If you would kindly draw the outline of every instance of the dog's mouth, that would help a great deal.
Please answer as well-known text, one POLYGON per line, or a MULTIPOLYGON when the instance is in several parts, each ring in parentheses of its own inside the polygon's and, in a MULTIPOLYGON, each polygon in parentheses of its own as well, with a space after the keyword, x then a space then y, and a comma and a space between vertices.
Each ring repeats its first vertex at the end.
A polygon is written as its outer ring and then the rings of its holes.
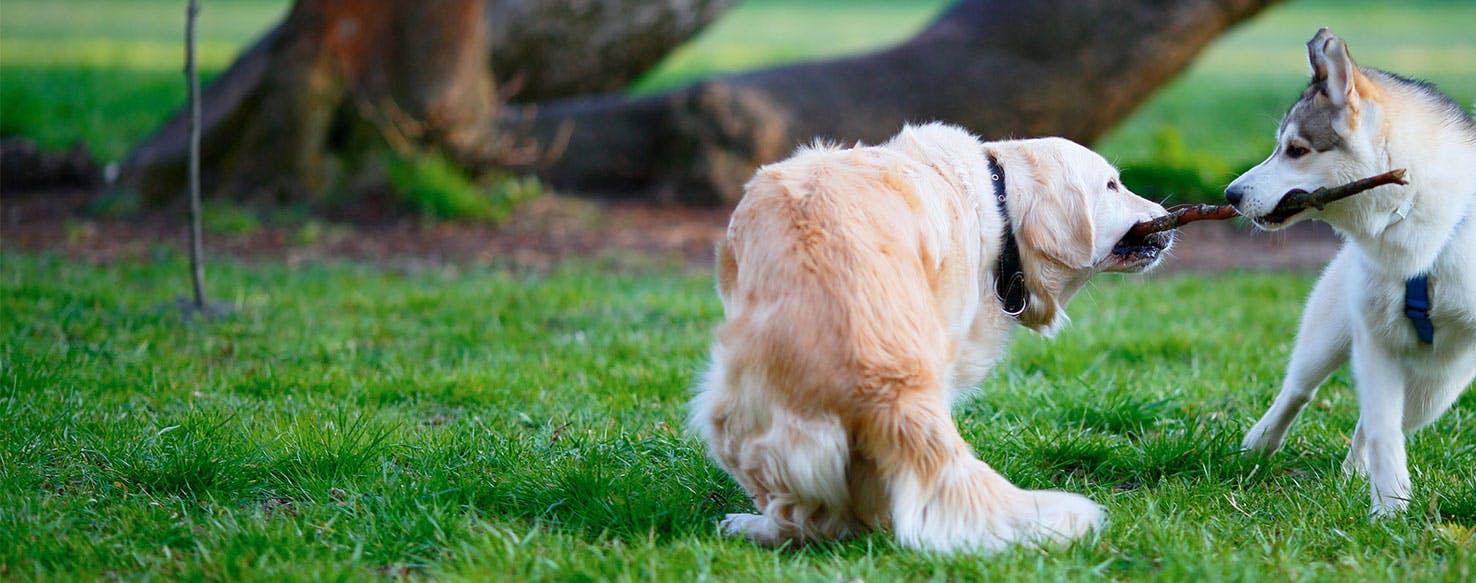
POLYGON ((1106 271, 1129 272, 1141 271, 1153 266, 1163 257, 1164 253, 1172 244, 1175 231, 1171 230, 1140 235, 1127 234, 1115 244, 1109 256, 1115 260, 1106 271))
MULTIPOLYGON (((1292 219, 1306 212, 1310 208, 1293 209, 1285 209, 1279 206, 1266 214, 1259 217, 1255 217, 1251 219, 1253 223, 1263 228, 1272 228, 1284 226, 1292 219)), ((1299 188, 1295 188, 1286 192, 1283 196, 1281 200, 1285 200, 1290 196, 1304 194, 1309 192, 1299 188)))

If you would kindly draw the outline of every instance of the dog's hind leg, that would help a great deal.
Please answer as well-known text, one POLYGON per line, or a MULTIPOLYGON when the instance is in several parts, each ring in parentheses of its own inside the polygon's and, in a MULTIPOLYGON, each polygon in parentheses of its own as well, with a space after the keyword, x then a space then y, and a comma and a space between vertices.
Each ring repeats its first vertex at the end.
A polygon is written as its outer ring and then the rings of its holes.
POLYGON ((1335 263, 1316 285, 1307 302, 1282 387, 1273 404, 1245 436, 1242 443, 1243 450, 1269 455, 1280 448, 1292 423, 1332 372, 1348 360, 1351 342, 1351 330, 1342 300, 1342 281, 1335 263))
MULTIPOLYGON (((1462 379, 1409 380, 1404 393, 1404 405, 1402 415, 1402 429, 1407 432, 1416 430, 1439 418, 1471 383, 1472 375, 1468 374, 1462 379)), ((1368 436, 1361 418, 1352 438, 1350 450, 1342 465, 1344 472, 1353 476, 1371 476, 1368 436)), ((1375 512, 1378 513, 1378 500, 1375 492, 1375 512)), ((1400 447, 1400 457, 1404 457, 1404 448, 1400 447)), ((1402 472, 1407 476, 1407 467, 1402 472)))
POLYGON ((745 537, 761 544, 775 545, 790 541, 800 542, 843 538, 854 532, 846 475, 850 450, 844 429, 835 417, 823 413, 814 418, 801 418, 786 410, 775 408, 774 421, 766 434, 747 443, 739 454, 734 474, 752 495, 759 514, 728 514, 719 527, 726 534, 745 537))
POLYGON ((1385 516, 1401 513, 1408 505, 1411 489, 1403 431, 1406 387, 1407 379, 1397 361, 1380 346, 1365 338, 1356 343, 1352 362, 1360 410, 1360 417, 1354 439, 1354 449, 1350 451, 1349 460, 1356 471, 1359 461, 1364 459, 1371 488, 1372 515, 1385 516))
POLYGON ((1410 386, 1406 393, 1403 427, 1407 431, 1413 431, 1428 425, 1441 417, 1471 384, 1476 375, 1476 369, 1468 369, 1463 375, 1459 372, 1445 378, 1411 379, 1410 386))
MULTIPOLYGON (((1407 432, 1416 430, 1438 419, 1451 405, 1471 382, 1471 374, 1465 378, 1453 381, 1449 379, 1429 380, 1410 380, 1408 388, 1404 392, 1404 405, 1402 417, 1402 429, 1407 432)), ((1364 476, 1369 474, 1369 460, 1367 448, 1367 436, 1361 420, 1352 437, 1350 450, 1342 466, 1345 473, 1354 476, 1364 476)))
POLYGON ((745 489, 760 513, 756 514, 729 514, 720 524, 720 532, 773 546, 789 541, 840 538, 852 532, 845 470, 851 452, 844 429, 835 417, 817 413, 815 418, 801 418, 775 403, 772 390, 757 376, 730 369, 722 345, 715 345, 712 364, 692 405, 691 425, 705 437, 714 460, 745 489))
POLYGON ((999 550, 1012 545, 1072 540, 1083 535, 1102 521, 1102 509, 1084 496, 1054 491, 1031 491, 1018 488, 986 464, 975 458, 954 424, 940 390, 908 392, 868 404, 853 420, 853 436, 862 452, 875 463, 875 473, 885 481, 891 525, 902 546, 948 552, 963 550, 999 550))

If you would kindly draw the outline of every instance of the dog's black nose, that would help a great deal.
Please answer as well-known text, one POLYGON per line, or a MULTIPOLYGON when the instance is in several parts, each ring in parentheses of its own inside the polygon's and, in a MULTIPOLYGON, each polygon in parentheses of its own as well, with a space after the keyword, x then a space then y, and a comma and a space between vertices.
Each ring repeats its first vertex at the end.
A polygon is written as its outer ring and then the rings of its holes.
POLYGON ((1232 205, 1238 205, 1244 199, 1244 191, 1234 186, 1231 186, 1226 189, 1224 193, 1225 199, 1232 205))

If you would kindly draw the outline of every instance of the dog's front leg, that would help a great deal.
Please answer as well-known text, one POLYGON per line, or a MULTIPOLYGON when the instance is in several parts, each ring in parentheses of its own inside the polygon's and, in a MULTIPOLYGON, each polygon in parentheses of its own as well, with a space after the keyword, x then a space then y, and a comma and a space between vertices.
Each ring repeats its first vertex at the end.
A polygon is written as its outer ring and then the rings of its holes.
POLYGON ((1242 443, 1243 450, 1269 455, 1279 449, 1291 424, 1315 394, 1317 389, 1333 371, 1347 361, 1351 342, 1351 332, 1347 315, 1340 299, 1342 282, 1330 268, 1328 274, 1319 281, 1308 299, 1282 387, 1273 404, 1246 435, 1242 443))
POLYGON ((1360 416, 1346 468, 1350 465, 1356 471, 1359 463, 1365 460, 1372 501, 1371 514, 1378 517, 1401 513, 1407 508, 1411 491, 1403 430, 1406 378, 1397 360, 1365 334, 1354 343, 1352 365, 1359 402, 1360 416))

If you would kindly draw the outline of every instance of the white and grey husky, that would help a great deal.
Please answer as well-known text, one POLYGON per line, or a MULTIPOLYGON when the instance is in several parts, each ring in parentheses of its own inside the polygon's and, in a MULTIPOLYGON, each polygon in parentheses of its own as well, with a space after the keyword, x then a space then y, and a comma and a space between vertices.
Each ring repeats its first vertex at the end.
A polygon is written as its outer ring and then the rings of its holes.
POLYGON ((1319 219, 1333 226, 1346 241, 1309 296, 1283 385, 1272 406, 1247 434, 1242 445, 1248 450, 1269 453, 1279 448, 1291 423, 1331 372, 1350 359, 1361 413, 1343 469, 1369 475, 1374 516, 1396 514, 1408 507, 1411 488, 1403 433, 1435 421, 1470 386, 1476 371, 1476 165, 1476 123, 1463 108, 1430 85, 1355 64, 1343 41, 1324 27, 1308 44, 1312 82, 1286 115, 1278 131, 1276 148, 1270 157, 1235 180, 1224 192, 1230 203, 1264 229, 1277 229, 1304 219, 1319 219), (1341 184, 1397 168, 1408 169, 1408 185, 1388 185, 1290 217, 1278 217, 1271 211, 1288 192, 1341 184))

